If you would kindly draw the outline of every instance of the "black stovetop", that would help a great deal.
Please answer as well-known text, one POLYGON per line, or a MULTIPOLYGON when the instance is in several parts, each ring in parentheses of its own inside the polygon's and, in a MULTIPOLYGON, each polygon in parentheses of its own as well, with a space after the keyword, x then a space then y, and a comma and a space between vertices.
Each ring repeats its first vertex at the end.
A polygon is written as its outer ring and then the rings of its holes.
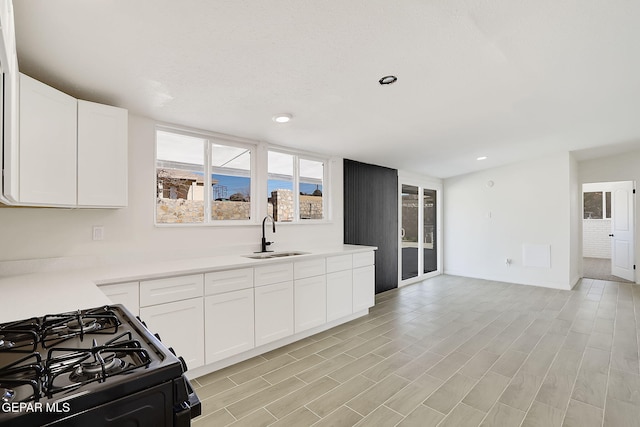
POLYGON ((0 421, 33 410, 44 412, 45 408, 55 411, 74 413, 84 411, 96 406, 181 377, 186 369, 183 362, 164 347, 157 338, 146 329, 143 324, 122 306, 115 305, 0 324, 0 421))

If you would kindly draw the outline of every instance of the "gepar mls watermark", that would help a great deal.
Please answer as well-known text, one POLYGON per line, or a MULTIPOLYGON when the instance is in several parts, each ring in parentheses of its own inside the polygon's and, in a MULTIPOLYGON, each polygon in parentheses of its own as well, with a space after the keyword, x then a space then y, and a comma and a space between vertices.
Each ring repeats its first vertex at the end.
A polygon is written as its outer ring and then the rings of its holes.
POLYGON ((44 403, 38 402, 5 402, 0 405, 1 412, 8 413, 40 413, 44 412, 51 413, 69 413, 71 410, 71 406, 69 402, 48 402, 44 403))

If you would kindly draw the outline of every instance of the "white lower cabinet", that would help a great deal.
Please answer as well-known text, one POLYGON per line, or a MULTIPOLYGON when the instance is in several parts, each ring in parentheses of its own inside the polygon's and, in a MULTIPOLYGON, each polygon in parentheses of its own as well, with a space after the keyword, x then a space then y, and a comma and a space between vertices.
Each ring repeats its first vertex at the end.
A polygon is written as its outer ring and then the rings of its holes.
POLYGON ((353 269, 353 313, 367 309, 373 306, 375 302, 375 265, 369 265, 369 266, 353 269))
POLYGON ((294 295, 293 281, 292 281, 263 286, 255 287, 255 343, 257 347, 294 334, 294 295))
POLYGON ((352 270, 346 270, 327 274, 326 278, 327 288, 327 300, 326 304, 327 310, 327 322, 352 314, 353 310, 353 301, 352 270))
POLYGON ((296 280, 294 286, 295 328, 295 333, 297 333, 326 323, 326 275, 312 277, 296 280))
POLYGON ((205 297, 205 345, 206 363, 209 364, 254 348, 254 288, 249 288, 205 297))
POLYGON ((230 358, 275 341, 290 338, 295 334, 307 335, 314 329, 339 319, 348 320, 353 313, 363 311, 374 305, 374 258, 373 252, 317 258, 289 263, 275 263, 253 267, 218 271, 100 286, 101 290, 115 303, 121 303, 135 314, 139 314, 152 333, 158 333, 165 345, 173 347, 177 355, 182 356, 190 369, 213 364, 219 365, 230 358))
POLYGON ((128 283, 123 283, 100 286, 100 290, 110 299, 113 304, 122 304, 132 313, 137 316, 139 315, 139 282, 130 282, 128 283))
POLYGON ((186 362, 189 369, 195 368, 204 365, 204 321, 203 298, 201 297, 146 307, 140 308, 140 316, 152 333, 158 333, 166 346, 173 348, 178 356, 182 356, 186 362))

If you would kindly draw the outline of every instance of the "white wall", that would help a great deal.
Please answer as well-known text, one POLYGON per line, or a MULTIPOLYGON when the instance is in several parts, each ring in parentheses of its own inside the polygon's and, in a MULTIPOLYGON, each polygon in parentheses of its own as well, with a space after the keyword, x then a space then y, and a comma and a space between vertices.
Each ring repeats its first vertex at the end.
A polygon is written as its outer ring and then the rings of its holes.
MULTIPOLYGON (((211 255, 235 252, 240 253, 259 250, 261 233, 261 226, 201 227, 154 227, 155 179, 154 160, 155 122, 149 119, 129 115, 129 207, 124 209, 105 210, 93 209, 0 208, 0 261, 62 257, 72 257, 63 265, 73 265, 74 261, 82 259, 81 265, 98 264, 140 259, 146 259, 150 256, 160 259, 172 256, 211 255), (93 225, 105 226, 105 239, 101 241, 91 241, 93 225)), ((333 213, 333 222, 326 224, 277 225, 276 235, 267 237, 274 241, 273 250, 314 247, 343 244, 343 159, 331 159, 331 202, 333 213)), ((32 262, 29 268, 36 268, 32 262)))
POLYGON ((572 181, 577 181, 577 173, 571 166, 572 160, 568 152, 557 155, 523 162, 444 180, 444 272, 450 274, 565 289, 570 289, 579 266, 571 260, 570 246, 579 242, 579 229, 571 229, 572 199, 579 197, 571 189, 572 181), (523 265, 523 244, 551 245, 551 268, 529 267, 523 265), (507 257, 513 261, 510 266, 505 265, 507 257), (489 180, 493 182, 493 186, 488 185, 489 180))

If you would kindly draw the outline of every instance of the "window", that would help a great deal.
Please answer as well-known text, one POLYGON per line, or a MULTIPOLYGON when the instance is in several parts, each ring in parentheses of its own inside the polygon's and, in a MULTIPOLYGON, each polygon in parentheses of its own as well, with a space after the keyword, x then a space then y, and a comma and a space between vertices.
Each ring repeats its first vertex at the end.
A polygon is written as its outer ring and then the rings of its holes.
POLYGON ((611 192, 584 192, 584 203, 583 207, 584 219, 611 219, 611 192))
POLYGON ((251 219, 252 169, 252 158, 253 146, 246 146, 204 136, 200 137, 171 131, 158 130, 156 141, 156 224, 189 224, 218 223, 222 221, 246 221, 251 219))
POLYGON ((211 153, 212 201, 211 220, 250 220, 251 185, 251 150, 247 148, 224 145, 217 143, 211 143, 211 153))
POLYGON ((326 207, 324 189, 325 161, 313 159, 292 154, 269 150, 268 155, 268 171, 267 188, 268 212, 277 222, 287 222, 311 220, 323 220, 326 216, 325 211, 326 207))
POLYGON ((168 132, 158 131, 156 143, 156 222, 161 223, 204 223, 204 154, 206 140, 168 132))

